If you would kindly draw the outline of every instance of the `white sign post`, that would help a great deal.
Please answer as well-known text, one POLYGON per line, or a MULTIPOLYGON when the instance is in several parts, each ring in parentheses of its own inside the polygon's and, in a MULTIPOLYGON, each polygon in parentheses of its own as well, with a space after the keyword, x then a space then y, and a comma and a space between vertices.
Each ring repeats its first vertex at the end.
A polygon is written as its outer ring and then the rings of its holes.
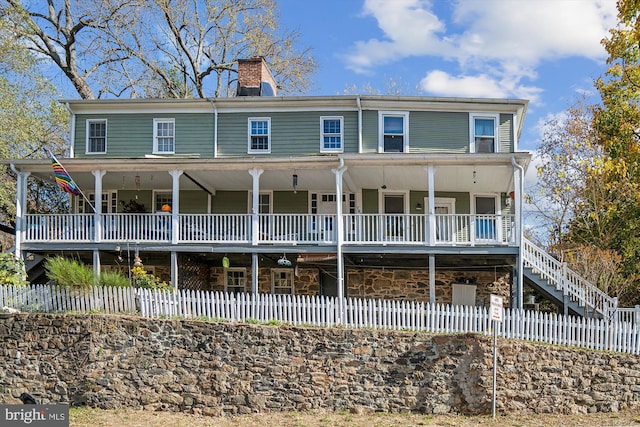
POLYGON ((492 322, 493 332, 493 387, 492 410, 492 417, 496 419, 496 398, 497 390, 496 392, 497 372, 497 323, 503 321, 503 298, 492 294, 490 297, 490 314, 492 322))

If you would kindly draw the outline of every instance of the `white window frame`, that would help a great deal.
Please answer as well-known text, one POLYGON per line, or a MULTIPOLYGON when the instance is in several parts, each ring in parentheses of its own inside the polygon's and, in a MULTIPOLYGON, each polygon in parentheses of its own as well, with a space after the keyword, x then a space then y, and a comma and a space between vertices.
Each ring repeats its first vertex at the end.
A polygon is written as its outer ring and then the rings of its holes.
MULTIPOLYGON (((153 118, 153 154, 175 154, 176 139, 175 118, 153 118), (160 138, 158 134, 158 124, 163 124, 166 123, 170 123, 172 126, 172 133, 173 131, 172 140, 172 150, 168 151, 163 150, 159 150, 158 138, 160 138)), ((169 137, 163 136, 162 138, 167 138, 169 137)))
POLYGON ((469 146, 470 153, 477 153, 476 143, 475 126, 475 119, 492 119, 494 122, 494 153, 499 152, 500 143, 499 138, 499 127, 500 115, 496 113, 487 113, 477 112, 475 113, 470 113, 469 118, 470 145, 469 146))
MULTIPOLYGON (((270 191, 259 191, 259 197, 264 195, 268 195, 269 197, 269 212, 256 212, 259 214, 272 214, 273 212, 273 191, 268 190, 270 191)), ((248 213, 250 214, 252 213, 253 205, 253 200, 252 191, 248 191, 248 213)), ((259 210, 260 205, 260 201, 259 199, 258 208, 259 210)))
POLYGON ((107 119, 86 119, 86 135, 85 154, 107 154, 107 142, 108 124, 107 119), (96 123, 104 123, 105 130, 104 141, 104 151, 91 151, 90 136, 90 125, 96 123))
MULTIPOLYGON (((385 153, 384 148, 384 117, 403 117, 403 131, 402 135, 403 139, 403 153, 409 152, 409 111, 379 111, 378 114, 379 135, 378 136, 379 143, 378 150, 379 153, 385 153)), ((389 152, 392 153, 397 153, 395 152, 389 152)))
POLYGON ((342 116, 320 116, 320 153, 342 153, 344 150, 344 120, 342 116), (340 125, 340 134, 329 133, 325 134, 324 129, 324 124, 326 120, 339 121, 340 125), (340 146, 337 148, 326 148, 324 139, 326 137, 340 137, 340 146))
POLYGON ((224 291, 229 293, 228 272, 237 272, 242 273, 242 279, 244 283, 243 284, 242 290, 239 290, 239 286, 233 286, 234 290, 230 292, 246 292, 247 284, 247 269, 242 267, 228 267, 224 269, 224 291), (238 290, 234 289, 238 288, 238 290))
POLYGON ((290 293, 282 293, 278 292, 277 294, 284 295, 295 295, 294 270, 291 268, 271 268, 271 293, 276 295, 276 288, 280 289, 284 289, 286 288, 290 289, 290 293), (286 286, 276 286, 276 282, 281 280, 275 276, 284 273, 288 276, 284 280, 290 282, 290 284, 286 286))
POLYGON ((248 117, 248 147, 247 154, 271 154, 271 121, 270 117, 248 117), (268 149, 252 149, 252 137, 255 135, 252 135, 252 126, 251 126, 253 122, 264 122, 265 120, 267 123, 267 141, 268 149))
POLYGON ((163 212, 159 209, 157 209, 157 204, 158 206, 157 200, 158 196, 162 196, 167 195, 171 198, 171 202, 170 205, 174 210, 173 201, 173 195, 172 190, 154 190, 153 193, 153 197, 152 201, 153 207, 153 212, 163 212))
MULTIPOLYGON (((490 198, 494 199, 494 208, 496 217, 495 228, 495 235, 493 239, 483 239, 479 238, 475 235, 478 231, 474 231, 474 235, 473 238, 478 241, 488 241, 490 242, 501 241, 502 237, 502 228, 498 219, 501 218, 502 213, 501 198, 500 194, 492 193, 470 193, 471 201, 471 207, 473 215, 478 215, 476 205, 476 198, 479 197, 486 198, 490 198)), ((475 224, 474 227, 475 230, 475 224)))
MULTIPOLYGON (((117 191, 103 191, 102 194, 102 214, 106 214, 117 213, 117 191), (104 208, 106 204, 106 211, 104 208)), ((79 214, 86 213, 94 213, 85 209, 90 207, 87 202, 83 197, 76 197, 74 204, 74 211, 79 214)), ((90 202, 95 206, 95 192, 87 192, 85 194, 90 202)))

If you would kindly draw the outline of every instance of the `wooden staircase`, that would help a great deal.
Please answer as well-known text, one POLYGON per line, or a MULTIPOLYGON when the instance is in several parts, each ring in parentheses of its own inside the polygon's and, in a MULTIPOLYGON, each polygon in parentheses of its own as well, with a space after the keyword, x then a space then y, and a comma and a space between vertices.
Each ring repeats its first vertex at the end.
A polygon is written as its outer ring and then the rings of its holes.
POLYGON ((617 298, 611 297, 567 267, 567 263, 562 263, 524 237, 522 243, 523 265, 523 276, 526 283, 551 301, 564 308, 565 314, 571 314, 585 317, 604 318, 610 318, 617 310, 617 298))

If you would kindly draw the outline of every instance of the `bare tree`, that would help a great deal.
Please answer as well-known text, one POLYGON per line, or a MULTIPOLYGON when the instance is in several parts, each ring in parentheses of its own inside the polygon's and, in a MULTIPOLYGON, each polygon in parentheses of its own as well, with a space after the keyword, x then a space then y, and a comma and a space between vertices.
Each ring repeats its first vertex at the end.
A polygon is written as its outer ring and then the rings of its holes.
POLYGON ((316 65, 308 50, 297 51, 295 45, 300 35, 296 31, 280 30, 277 23, 276 4, 271 0, 106 0, 86 2, 81 0, 47 0, 46 7, 41 4, 32 6, 25 5, 19 0, 0 0, 2 17, 16 28, 16 33, 31 50, 47 58, 62 71, 82 98, 96 98, 104 95, 138 97, 146 96, 183 98, 190 97, 228 96, 236 80, 237 60, 258 55, 266 57, 283 92, 305 92, 310 86, 309 75, 315 71, 316 65))

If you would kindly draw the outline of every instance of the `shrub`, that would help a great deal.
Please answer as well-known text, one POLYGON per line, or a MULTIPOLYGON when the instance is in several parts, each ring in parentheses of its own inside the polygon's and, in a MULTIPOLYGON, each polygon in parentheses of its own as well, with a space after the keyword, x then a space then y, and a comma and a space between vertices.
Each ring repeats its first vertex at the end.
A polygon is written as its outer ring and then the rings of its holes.
POLYGON ((27 284, 24 262, 22 259, 16 259, 14 255, 10 253, 0 253, 0 285, 16 285, 21 286, 27 284))
POLYGON ((117 271, 102 271, 100 277, 99 282, 100 286, 115 287, 126 287, 130 286, 130 282, 128 277, 117 271))
POLYGON ((96 277, 92 269, 76 260, 71 259, 60 256, 56 256, 45 260, 45 266, 46 272, 48 278, 57 284, 63 286, 76 289, 85 289, 94 285, 97 283, 96 277))
POLYGON ((131 269, 132 281, 132 285, 137 288, 160 289, 164 289, 168 290, 173 289, 173 287, 155 276, 147 273, 143 266, 136 266, 131 269))

